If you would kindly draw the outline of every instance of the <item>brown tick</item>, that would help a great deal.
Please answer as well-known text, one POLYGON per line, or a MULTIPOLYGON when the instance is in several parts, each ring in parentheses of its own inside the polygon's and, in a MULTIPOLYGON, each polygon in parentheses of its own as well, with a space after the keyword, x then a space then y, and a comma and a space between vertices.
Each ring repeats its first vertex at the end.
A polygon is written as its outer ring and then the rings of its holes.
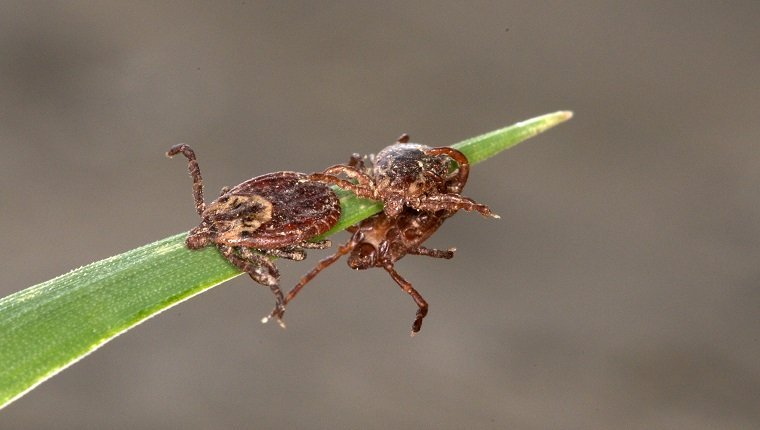
POLYGON ((279 286, 279 272, 269 257, 279 257, 294 260, 303 260, 306 256, 306 249, 323 249, 330 246, 330 240, 310 242, 308 240, 327 231, 337 223, 341 210, 338 197, 326 184, 310 181, 305 174, 285 171, 266 174, 248 180, 232 188, 224 187, 219 197, 208 205, 204 203, 202 178, 194 152, 188 145, 180 144, 172 147, 167 153, 169 158, 181 152, 188 160, 188 168, 193 181, 193 192, 196 209, 201 218, 201 223, 190 231, 185 243, 189 249, 199 249, 213 243, 228 261, 260 284, 270 287, 276 299, 276 309, 284 310, 284 298, 279 286))
POLYGON ((466 175, 469 168, 468 160, 460 151, 447 147, 432 148, 424 145, 409 143, 409 136, 405 134, 398 139, 396 144, 386 147, 375 156, 372 167, 366 168, 361 158, 355 154, 348 165, 341 164, 330 167, 322 172, 310 175, 310 179, 336 185, 351 191, 360 197, 383 201, 385 215, 393 217, 399 215, 406 206, 420 211, 431 212, 440 210, 453 211, 459 210, 476 211, 485 216, 498 217, 487 207, 459 194, 463 185, 453 184, 446 190, 446 184, 451 180, 452 160, 459 164, 459 175, 466 175), (337 177, 340 173, 357 182, 356 183, 337 177))
MULTIPOLYGON (((430 212, 422 211, 407 207, 393 217, 381 212, 346 230, 353 234, 350 240, 339 248, 335 254, 319 262, 287 295, 285 299, 286 305, 293 300, 300 290, 319 273, 344 255, 349 254, 347 262, 352 269, 363 270, 374 267, 384 268, 397 284, 412 297, 418 307, 415 320, 412 326, 412 335, 420 331, 423 318, 428 314, 428 304, 409 282, 396 272, 393 264, 407 254, 449 259, 453 257, 455 249, 441 250, 424 247, 422 243, 426 240, 441 226, 444 221, 462 207, 461 202, 471 201, 448 198, 449 205, 430 212)), ((456 196, 461 192, 468 178, 469 164, 465 156, 459 151, 449 148, 448 154, 459 163, 455 172, 441 171, 440 177, 445 178, 432 187, 439 195, 456 196)), ((421 158, 429 157, 430 151, 419 144, 413 154, 421 158)), ((362 161, 354 155, 348 165, 359 169, 363 168, 362 161)), ((476 203, 478 212, 492 214, 487 206, 476 203)), ((282 308, 273 310, 272 316, 282 317, 282 308)))

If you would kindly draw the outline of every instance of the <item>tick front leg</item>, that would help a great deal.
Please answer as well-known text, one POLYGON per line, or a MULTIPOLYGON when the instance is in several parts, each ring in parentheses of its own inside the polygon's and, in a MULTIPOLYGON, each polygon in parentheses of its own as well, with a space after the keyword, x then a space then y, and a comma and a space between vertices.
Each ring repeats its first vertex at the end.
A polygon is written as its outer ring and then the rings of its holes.
POLYGON ((355 194, 360 197, 371 199, 377 199, 374 192, 375 186, 372 177, 358 168, 341 164, 332 166, 326 169, 321 173, 314 173, 308 176, 310 180, 339 186, 341 188, 351 191, 355 194), (349 181, 337 177, 340 173, 348 177, 357 181, 357 183, 353 183, 349 181))
POLYGON ((411 335, 413 336, 420 331, 422 322, 428 312, 428 304, 418 292, 413 288, 411 284, 395 271, 392 263, 386 263, 383 267, 403 290, 410 295, 418 306, 418 310, 416 314, 416 318, 412 326, 412 330, 411 335))
POLYGON ((167 154, 170 158, 181 152, 188 160, 188 169, 193 181, 193 192, 196 209, 201 218, 202 214, 205 209, 205 205, 203 195, 203 191, 202 178, 198 163, 194 152, 187 144, 179 144, 171 147, 167 154))
POLYGON ((478 203, 471 199, 457 194, 436 194, 424 196, 414 208, 423 211, 432 211, 445 210, 450 212, 454 212, 458 210, 476 211, 484 216, 496 218, 500 218, 500 216, 492 212, 488 206, 478 203))
POLYGON ((447 250, 442 250, 429 248, 422 246, 417 246, 419 247, 407 249, 407 254, 426 256, 437 258, 449 259, 453 258, 456 248, 450 248, 447 250))
POLYGON ((306 257, 306 249, 324 249, 331 246, 331 240, 320 240, 322 241, 312 242, 305 241, 294 245, 281 248, 271 249, 264 252, 267 255, 283 258, 295 261, 303 261, 306 257))
POLYGON ((334 176, 321 173, 314 173, 309 176, 309 180, 338 186, 342 189, 349 191, 362 198, 377 200, 371 187, 367 187, 353 183, 349 181, 334 176))

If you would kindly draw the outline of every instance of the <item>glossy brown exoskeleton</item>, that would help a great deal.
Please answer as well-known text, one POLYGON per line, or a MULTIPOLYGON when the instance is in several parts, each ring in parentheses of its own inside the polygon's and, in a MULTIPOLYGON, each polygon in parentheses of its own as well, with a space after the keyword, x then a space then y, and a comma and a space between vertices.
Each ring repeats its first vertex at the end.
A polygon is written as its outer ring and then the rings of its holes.
POLYGON ((306 256, 305 249, 321 249, 331 246, 328 240, 312 242, 308 240, 327 231, 335 225, 340 217, 341 209, 337 195, 325 184, 312 181, 303 173, 285 171, 267 174, 250 179, 230 189, 225 187, 218 198, 208 205, 204 203, 202 178, 194 151, 184 143, 172 147, 166 154, 170 157, 181 152, 188 160, 188 168, 193 181, 193 192, 197 211, 201 218, 201 223, 190 231, 185 243, 189 249, 199 249, 214 243, 226 259, 257 282, 270 288, 275 295, 277 309, 284 309, 284 299, 278 283, 279 273, 276 267, 268 257, 272 256, 295 260, 303 260, 306 256))
POLYGON ((461 190, 452 185, 450 190, 443 185, 449 182, 453 168, 452 159, 459 165, 460 172, 469 168, 467 159, 460 151, 447 147, 434 148, 419 144, 409 143, 409 136, 405 134, 398 139, 396 144, 386 147, 377 154, 371 167, 366 168, 358 155, 354 155, 348 165, 341 164, 330 167, 323 172, 310 175, 311 179, 335 185, 351 191, 360 197, 383 201, 385 214, 392 217, 400 214, 405 206, 422 211, 431 212, 440 210, 453 211, 459 210, 476 211, 485 216, 498 217, 487 207, 459 194, 461 190), (355 183, 339 178, 340 173, 357 182, 355 183))
MULTIPOLYGON (((421 246, 442 224, 447 219, 462 207, 454 203, 450 207, 428 212, 405 207, 395 217, 381 212, 348 229, 353 234, 350 240, 339 248, 335 254, 319 262, 287 295, 285 299, 286 305, 293 300, 300 290, 319 273, 344 255, 349 254, 347 262, 352 269, 361 270, 376 267, 385 269, 398 285, 413 298, 418 307, 416 318, 412 326, 412 335, 420 330, 422 322, 428 311, 428 305, 419 293, 394 269, 394 263, 408 254, 419 255, 449 259, 453 257, 455 249, 441 250, 421 246)), ((438 183, 438 195, 459 195, 468 179, 469 165, 465 156, 458 151, 452 150, 459 165, 455 172, 446 173, 446 179, 438 183)), ((361 163, 353 156, 350 165, 361 168, 361 163)), ((276 308, 272 315, 281 317, 282 313, 276 308)), ((485 205, 479 205, 483 211, 491 213, 485 205)))

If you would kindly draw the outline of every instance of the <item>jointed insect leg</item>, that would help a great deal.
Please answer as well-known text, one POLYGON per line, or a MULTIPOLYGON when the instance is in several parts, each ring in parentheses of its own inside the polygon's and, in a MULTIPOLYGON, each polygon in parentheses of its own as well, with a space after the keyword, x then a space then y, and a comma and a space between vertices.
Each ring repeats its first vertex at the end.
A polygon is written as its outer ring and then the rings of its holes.
POLYGON ((188 169, 193 181, 193 194, 197 212, 202 216, 202 214, 205 209, 205 204, 203 196, 203 191, 202 178, 198 163, 194 152, 187 144, 179 144, 171 147, 166 156, 172 157, 181 152, 188 160, 188 169))
POLYGON ((293 245, 285 247, 266 250, 262 250, 262 253, 280 258, 283 258, 295 261, 303 261, 306 257, 306 249, 324 249, 331 246, 331 240, 323 240, 316 242, 310 242, 306 241, 293 245))
POLYGON ((453 258, 456 248, 450 248, 447 250, 442 250, 429 248, 422 246, 417 246, 419 247, 407 249, 407 254, 426 256, 437 258, 449 259, 453 258))
POLYGON ((421 200, 419 204, 415 206, 415 209, 423 211, 436 211, 441 209, 453 212, 457 210, 476 211, 485 216, 496 218, 501 218, 496 214, 492 213, 489 207, 483 204, 478 203, 471 199, 457 194, 436 194, 424 196, 421 200))
POLYGON ((264 254, 295 261, 303 261, 306 257, 306 252, 304 249, 294 246, 278 248, 275 249, 267 250, 264 254))
POLYGON ((330 240, 322 240, 314 242, 306 241, 302 242, 297 245, 298 246, 305 249, 324 249, 328 248, 332 245, 330 240))
MULTIPOLYGON (((374 187, 374 181, 371 176, 366 173, 357 166, 339 164, 329 167, 322 172, 309 175, 309 180, 335 185, 341 188, 351 191, 355 194, 360 197, 371 199, 375 199, 374 187), (357 183, 342 179, 337 176, 342 173, 351 179, 355 179, 357 183)), ((349 163, 354 163, 353 158, 349 163)))
POLYGON ((458 171, 457 180, 452 185, 448 191, 452 193, 458 193, 462 191, 462 188, 467 181, 469 173, 469 162, 463 153, 455 149, 447 147, 439 147, 437 148, 433 148, 427 151, 425 155, 445 155, 456 161, 458 165, 458 171))
POLYGON ((276 309, 284 309, 284 297, 279 287, 279 272, 272 262, 264 256, 256 253, 248 248, 235 248, 225 245, 219 245, 218 248, 227 259, 234 265, 242 271, 248 273, 251 278, 258 283, 269 287, 275 297, 276 303, 276 309))
MULTIPOLYGON (((285 305, 289 304, 296 296, 302 288, 322 271, 339 259, 339 258, 352 250, 356 243, 352 240, 346 244, 339 247, 335 254, 319 261, 319 262, 311 271, 304 275, 295 287, 289 291, 284 300, 285 305)), ((271 318, 276 318, 280 321, 283 316, 285 309, 284 307, 280 308, 276 308, 271 312, 269 316, 263 319, 263 322, 267 322, 271 318)))
POLYGON ((403 290, 411 296, 417 305, 418 309, 416 314, 416 318, 412 326, 412 336, 420 331, 423 318, 428 314, 428 304, 418 292, 413 288, 411 284, 395 271, 392 263, 386 263, 383 267, 403 290))

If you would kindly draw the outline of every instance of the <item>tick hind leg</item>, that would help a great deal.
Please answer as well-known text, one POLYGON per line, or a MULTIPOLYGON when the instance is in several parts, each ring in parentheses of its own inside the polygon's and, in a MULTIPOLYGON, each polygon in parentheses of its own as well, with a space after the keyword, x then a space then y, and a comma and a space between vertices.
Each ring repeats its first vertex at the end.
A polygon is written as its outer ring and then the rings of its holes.
POLYGON ((252 279, 258 283, 269 287, 275 297, 275 309, 284 310, 285 299, 279 286, 279 272, 274 264, 266 257, 260 254, 254 252, 248 248, 235 248, 224 245, 219 245, 219 249, 225 257, 229 261, 240 270, 247 273, 252 279))
POLYGON ((286 247, 269 250, 266 251, 266 255, 270 255, 275 257, 282 258, 295 261, 303 261, 306 257, 306 251, 298 247, 292 246, 290 247, 286 247))
POLYGON ((187 144, 179 144, 171 147, 167 154, 168 157, 172 157, 181 152, 188 160, 188 169, 193 181, 193 192, 196 209, 199 215, 202 216, 205 206, 203 195, 203 189, 202 178, 198 163, 194 152, 187 144))
POLYGON ((416 318, 412 326, 412 330, 411 335, 413 336, 420 331, 422 322, 428 312, 428 304, 420 294, 413 288, 411 284, 395 271, 392 263, 386 263, 383 267, 403 290, 411 296, 417 305, 418 309, 416 314, 416 318))
POLYGON ((331 241, 326 240, 315 242, 311 242, 305 241, 295 245, 279 248, 268 250, 264 254, 295 261, 303 261, 306 257, 306 249, 324 249, 331 246, 331 241))
MULTIPOLYGON (((355 247, 356 243, 352 238, 352 240, 338 248, 335 254, 319 261, 319 262, 312 270, 302 277, 298 283, 287 295, 284 302, 286 306, 293 300, 303 287, 315 277, 323 270, 327 268, 341 257, 351 251, 355 247)), ((283 324, 282 319, 285 309, 285 307, 279 308, 276 307, 268 316, 262 319, 262 323, 266 323, 270 318, 276 318, 282 327, 283 324)))
POLYGON ((500 216, 492 212, 488 206, 478 203, 471 199, 457 194, 435 194, 426 196, 413 208, 422 211, 429 211, 434 212, 440 210, 445 210, 451 212, 456 212, 457 210, 476 211, 485 216, 495 218, 500 218, 500 216))

